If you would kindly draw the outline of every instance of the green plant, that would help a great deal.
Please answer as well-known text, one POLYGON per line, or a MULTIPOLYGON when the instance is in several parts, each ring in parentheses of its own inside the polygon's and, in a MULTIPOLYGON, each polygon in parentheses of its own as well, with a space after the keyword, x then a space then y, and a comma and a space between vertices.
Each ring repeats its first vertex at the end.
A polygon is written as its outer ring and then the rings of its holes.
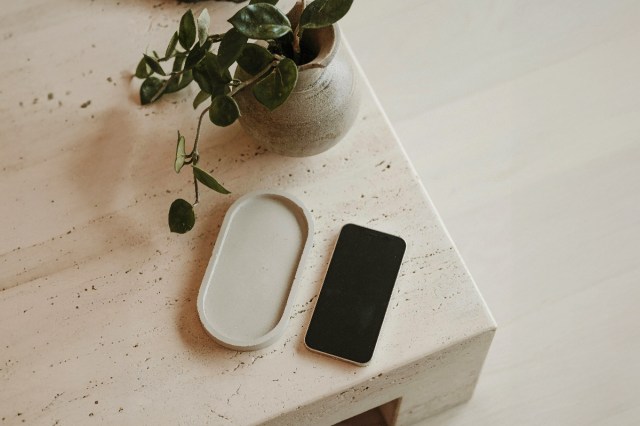
POLYGON ((310 59, 301 40, 304 30, 329 26, 341 19, 351 7, 353 0, 316 0, 305 7, 305 1, 297 1, 303 10, 298 23, 293 26, 285 14, 275 6, 278 0, 251 0, 249 4, 242 8, 228 20, 233 28, 222 34, 209 34, 210 17, 206 8, 196 18, 192 10, 188 10, 181 18, 179 28, 172 36, 163 56, 154 51, 150 55, 144 54, 136 69, 135 76, 144 80, 140 88, 140 100, 143 105, 155 102, 163 95, 179 91, 195 81, 200 89, 193 101, 194 109, 207 100, 211 102, 199 115, 197 127, 191 150, 187 153, 185 138, 179 131, 174 166, 175 172, 179 173, 184 166, 190 165, 193 171, 195 198, 193 205, 184 199, 174 200, 169 211, 169 227, 172 232, 184 233, 193 228, 195 221, 194 207, 199 203, 199 182, 222 195, 230 193, 214 177, 198 166, 200 159, 198 150, 199 136, 203 119, 206 114, 213 124, 224 127, 233 124, 241 113, 234 97, 239 91, 251 88, 253 94, 258 101, 271 111, 286 101, 295 86, 298 76, 298 66, 310 59), (230 69, 236 62, 250 77, 243 81, 233 78, 230 69), (248 41, 261 40, 266 42, 267 48, 248 41), (163 64, 172 61, 171 71, 165 71, 163 64), (217 43, 218 47, 216 54, 211 51, 217 43))

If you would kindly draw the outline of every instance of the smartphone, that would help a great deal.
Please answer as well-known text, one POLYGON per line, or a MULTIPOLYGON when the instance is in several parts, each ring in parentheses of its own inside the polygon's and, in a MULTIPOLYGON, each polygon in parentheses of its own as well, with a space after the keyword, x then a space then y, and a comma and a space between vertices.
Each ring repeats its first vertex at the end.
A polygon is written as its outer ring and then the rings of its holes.
POLYGON ((402 238, 353 224, 347 224, 342 229, 339 236, 305 337, 305 344, 308 349, 360 365, 366 365, 372 358, 406 247, 406 243, 402 238))

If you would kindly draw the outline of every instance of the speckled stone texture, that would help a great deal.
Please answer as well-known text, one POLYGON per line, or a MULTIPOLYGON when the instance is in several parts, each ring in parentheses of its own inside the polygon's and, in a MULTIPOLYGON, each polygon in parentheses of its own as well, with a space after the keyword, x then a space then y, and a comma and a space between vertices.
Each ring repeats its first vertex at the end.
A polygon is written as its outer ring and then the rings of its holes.
MULTIPOLYGON (((469 398, 496 325, 416 174, 373 95, 366 84, 357 121, 342 141, 326 153, 304 158, 282 157, 254 144, 238 124, 227 128, 203 126, 200 163, 234 193, 228 196, 202 190, 195 229, 186 235, 169 234, 166 214, 174 198, 192 198, 191 174, 172 172, 176 128, 188 137, 194 134, 197 116, 190 106, 196 88, 168 96, 153 106, 140 107, 136 92, 141 82, 129 79, 144 47, 164 47, 186 6, 169 1, 154 7, 148 2, 82 2, 63 0, 37 9, 35 0, 9 3, 0 13, 10 37, 0 40, 0 53, 13 58, 0 64, 3 77, 0 122, 3 136, 0 188, 6 202, 0 204, 0 413, 6 424, 62 425, 123 424, 190 425, 329 424, 401 396, 397 424, 406 424, 469 398), (195 300, 223 217, 232 202, 247 191, 274 188, 287 191, 303 201, 315 219, 314 243, 300 276, 300 286, 284 337, 268 348, 252 352, 234 352, 215 343, 201 326, 195 300), (302 340, 340 227, 349 221, 403 237, 408 246, 374 357, 367 367, 359 367, 307 351, 302 340), (55 40, 65 47, 51 50, 49 40, 55 40), (136 41, 140 48, 122 49, 136 41)), ((230 2, 209 2, 214 32, 226 29, 225 19, 241 6, 230 2)))

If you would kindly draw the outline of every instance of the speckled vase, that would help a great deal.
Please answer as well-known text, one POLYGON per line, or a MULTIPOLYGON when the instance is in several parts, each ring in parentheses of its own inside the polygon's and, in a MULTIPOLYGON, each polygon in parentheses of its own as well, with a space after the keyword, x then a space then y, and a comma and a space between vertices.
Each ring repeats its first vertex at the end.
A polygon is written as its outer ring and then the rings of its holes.
MULTIPOLYGON (((243 128, 260 145, 275 153, 287 156, 298 157, 310 156, 326 151, 340 141, 353 124, 357 115, 360 99, 358 76, 350 56, 341 44, 341 34, 338 26, 334 25, 326 28, 304 31, 304 46, 317 54, 313 60, 298 67, 299 74, 297 83, 289 98, 279 107, 271 112, 257 101, 250 90, 241 91, 235 97, 242 115, 239 120, 243 128)), ((247 75, 239 67, 235 75, 241 79, 247 79, 247 75)))

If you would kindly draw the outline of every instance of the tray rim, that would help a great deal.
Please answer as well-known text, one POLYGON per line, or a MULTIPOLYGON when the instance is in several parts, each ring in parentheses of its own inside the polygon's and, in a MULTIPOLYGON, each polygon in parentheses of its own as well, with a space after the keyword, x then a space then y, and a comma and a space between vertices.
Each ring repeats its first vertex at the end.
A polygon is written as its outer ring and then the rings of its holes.
POLYGON ((227 211, 224 218, 198 292, 197 309, 200 321, 207 333, 218 343, 230 349, 241 351, 248 351, 262 349, 274 343, 281 337, 285 330, 289 320, 289 314, 294 304, 299 284, 301 270, 305 263, 308 253, 312 247, 313 243, 314 227, 313 218, 310 212, 298 198, 282 190, 269 189, 252 191, 243 195, 233 202, 227 211), (275 326, 265 334, 255 339, 237 339, 219 332, 213 324, 206 320, 204 312, 204 300, 208 279, 213 272, 218 260, 231 223, 237 211, 249 200, 265 196, 274 196, 285 199, 287 203, 292 204, 299 209, 305 219, 307 226, 307 235, 305 241, 282 315, 275 326))

